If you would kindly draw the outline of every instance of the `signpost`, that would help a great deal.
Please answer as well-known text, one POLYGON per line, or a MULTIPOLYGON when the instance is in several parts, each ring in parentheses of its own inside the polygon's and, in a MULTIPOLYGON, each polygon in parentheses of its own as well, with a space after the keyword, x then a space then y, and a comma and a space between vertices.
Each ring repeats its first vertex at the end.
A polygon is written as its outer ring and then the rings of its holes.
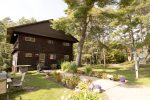
POLYGON ((144 52, 140 52, 139 55, 139 64, 146 64, 146 54, 144 52))

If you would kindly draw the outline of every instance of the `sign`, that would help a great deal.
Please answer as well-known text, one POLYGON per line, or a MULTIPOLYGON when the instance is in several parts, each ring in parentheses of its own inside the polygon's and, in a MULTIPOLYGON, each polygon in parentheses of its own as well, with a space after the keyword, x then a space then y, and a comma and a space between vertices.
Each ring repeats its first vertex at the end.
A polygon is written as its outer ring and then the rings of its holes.
POLYGON ((146 54, 143 52, 142 51, 139 55, 139 64, 146 64, 146 54))

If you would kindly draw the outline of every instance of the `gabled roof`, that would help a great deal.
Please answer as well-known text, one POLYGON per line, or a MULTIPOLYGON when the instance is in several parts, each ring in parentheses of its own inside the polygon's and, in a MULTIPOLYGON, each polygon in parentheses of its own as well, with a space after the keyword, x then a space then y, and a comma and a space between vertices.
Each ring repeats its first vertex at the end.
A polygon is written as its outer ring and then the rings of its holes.
POLYGON ((11 39, 13 35, 15 32, 20 33, 22 33, 34 35, 47 37, 57 39, 64 40, 72 42, 78 42, 78 40, 71 35, 69 34, 65 34, 65 32, 56 30, 51 28, 50 26, 51 24, 49 20, 45 20, 45 21, 38 22, 29 24, 22 25, 8 28, 7 31, 7 36, 8 34, 7 41, 7 42, 11 43, 11 39))

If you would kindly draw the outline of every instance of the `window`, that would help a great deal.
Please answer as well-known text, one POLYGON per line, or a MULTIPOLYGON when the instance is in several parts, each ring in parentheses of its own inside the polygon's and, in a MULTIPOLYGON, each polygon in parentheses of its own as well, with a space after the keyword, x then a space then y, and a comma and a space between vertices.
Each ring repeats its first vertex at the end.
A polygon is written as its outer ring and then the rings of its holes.
POLYGON ((50 54, 50 58, 51 60, 55 60, 56 58, 56 54, 50 54))
POLYGON ((32 57, 32 53, 25 53, 25 57, 32 57))
POLYGON ((25 37, 25 41, 35 42, 35 38, 31 37, 25 37))
POLYGON ((63 41, 63 46, 70 46, 70 43, 64 42, 63 41))
POLYGON ((48 40, 48 44, 53 44, 55 42, 52 40, 48 40))
POLYGON ((69 60, 69 55, 64 55, 64 60, 69 60))

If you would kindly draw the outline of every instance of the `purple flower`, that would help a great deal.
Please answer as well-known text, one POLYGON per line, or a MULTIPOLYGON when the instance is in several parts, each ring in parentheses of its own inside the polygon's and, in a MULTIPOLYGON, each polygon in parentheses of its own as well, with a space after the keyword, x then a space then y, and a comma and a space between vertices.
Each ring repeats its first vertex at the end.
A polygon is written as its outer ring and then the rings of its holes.
POLYGON ((94 87, 94 89, 101 89, 101 86, 99 84, 95 84, 94 87))
POLYGON ((126 79, 123 77, 121 77, 120 80, 120 82, 125 82, 126 79))
POLYGON ((89 87, 91 91, 92 90, 93 90, 94 87, 92 83, 89 87))

